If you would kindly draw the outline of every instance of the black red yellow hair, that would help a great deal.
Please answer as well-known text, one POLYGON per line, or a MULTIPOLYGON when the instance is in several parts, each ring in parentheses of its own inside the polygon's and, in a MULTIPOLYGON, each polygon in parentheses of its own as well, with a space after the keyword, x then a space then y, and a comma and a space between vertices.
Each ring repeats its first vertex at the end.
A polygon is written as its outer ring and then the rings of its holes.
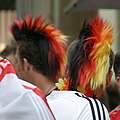
POLYGON ((109 21, 105 21, 101 18, 97 16, 85 22, 83 27, 81 31, 80 32, 79 37, 75 44, 75 48, 73 53, 72 54, 70 62, 69 70, 70 82, 70 89, 77 89, 77 86, 81 86, 81 87, 85 88, 88 86, 93 89, 95 89, 101 86, 101 84, 104 88, 106 85, 106 77, 109 71, 110 62, 110 58, 109 58, 112 44, 114 39, 113 38, 113 28, 109 21))

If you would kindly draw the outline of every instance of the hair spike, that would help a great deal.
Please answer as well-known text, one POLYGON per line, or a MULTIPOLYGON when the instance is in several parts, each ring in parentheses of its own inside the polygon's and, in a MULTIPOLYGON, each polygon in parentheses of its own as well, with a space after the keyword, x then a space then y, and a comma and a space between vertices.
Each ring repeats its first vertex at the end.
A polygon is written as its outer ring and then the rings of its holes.
POLYGON ((100 86, 101 85, 103 85, 104 88, 106 85, 106 77, 109 71, 110 61, 110 53, 112 44, 114 39, 113 38, 113 28, 109 22, 108 21, 104 21, 100 18, 97 15, 94 19, 89 21, 89 25, 90 25, 92 32, 92 34, 89 38, 88 36, 88 40, 92 40, 91 39, 95 41, 93 48, 93 49, 90 55, 91 59, 91 60, 95 62, 95 68, 94 73, 91 77, 90 82, 91 88, 95 89, 96 88, 100 86))

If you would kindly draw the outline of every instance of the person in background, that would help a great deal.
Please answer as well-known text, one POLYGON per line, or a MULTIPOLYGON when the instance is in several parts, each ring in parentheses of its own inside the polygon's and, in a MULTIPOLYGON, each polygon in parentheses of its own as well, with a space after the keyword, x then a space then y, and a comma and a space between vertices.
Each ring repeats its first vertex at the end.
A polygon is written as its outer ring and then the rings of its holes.
MULTIPOLYGON (((108 110, 109 108, 109 112, 113 110, 114 108, 120 104, 120 92, 118 87, 115 81, 116 80, 112 80, 110 85, 111 86, 106 89, 106 93, 104 95, 106 99, 107 97, 107 101, 104 101, 104 98, 103 100, 101 99, 102 97, 101 95, 100 101, 104 103, 106 105, 107 105, 108 110)), ((113 77, 114 79, 114 76, 113 77)))
MULTIPOLYGON (((120 51, 118 51, 115 56, 114 69, 115 77, 115 81, 117 86, 118 92, 120 89, 120 51)), ((113 120, 120 120, 120 105, 117 106, 117 107, 110 112, 110 119, 113 120)))
POLYGON ((34 86, 29 83, 23 84, 18 78, 12 65, 8 60, 4 59, 3 59, 1 60, 0 61, 0 119, 3 120, 53 120, 55 119, 46 101, 45 97, 41 91, 35 86, 34 86))
POLYGON ((1 56, 6 59, 10 61, 14 67, 15 65, 15 59, 16 47, 16 43, 12 40, 10 44, 6 45, 5 49, 1 51, 1 56))
POLYGON ((68 48, 67 55, 68 66, 66 66, 66 72, 65 70, 66 78, 61 78, 59 79, 59 83, 55 83, 61 91, 53 91, 47 98, 49 104, 55 116, 60 120, 60 118, 66 120, 64 119, 77 120, 109 120, 109 117, 108 112, 106 108, 100 101, 95 98, 101 95, 104 90, 106 86, 109 86, 112 74, 111 68, 113 64, 114 58, 114 54, 111 49, 111 46, 113 42, 113 38, 112 33, 113 35, 112 26, 108 22, 104 22, 101 17, 96 17, 87 21, 86 21, 81 31, 80 31, 78 40, 72 42, 68 48), (93 93, 93 89, 97 89, 94 91, 93 93), (86 94, 87 96, 83 95, 86 94), (66 90, 68 91, 63 91, 66 90), (89 96, 91 97, 86 97, 89 96), (92 97, 94 98, 89 98, 92 97))

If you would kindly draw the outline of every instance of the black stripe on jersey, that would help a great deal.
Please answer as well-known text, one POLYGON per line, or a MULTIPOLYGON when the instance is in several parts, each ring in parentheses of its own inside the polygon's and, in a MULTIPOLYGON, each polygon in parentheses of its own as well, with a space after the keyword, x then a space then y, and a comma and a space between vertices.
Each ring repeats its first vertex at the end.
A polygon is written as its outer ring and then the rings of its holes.
POLYGON ((103 120, 106 120, 104 107, 102 103, 101 102, 96 100, 96 99, 91 98, 92 99, 91 101, 89 97, 83 96, 85 95, 81 95, 78 93, 74 93, 78 96, 86 99, 89 101, 91 107, 93 118, 93 120, 97 120, 94 118, 96 118, 94 108, 92 101, 93 100, 94 100, 95 104, 96 104, 98 116, 99 120, 101 120, 102 118, 101 119, 100 108, 103 108, 102 109, 103 116, 103 120), (98 102, 100 102, 101 107, 99 106, 98 102))
POLYGON ((106 120, 105 115, 105 113, 104 108, 102 103, 100 101, 103 113, 103 120, 106 120))
POLYGON ((96 119, 95 113, 92 101, 87 97, 83 96, 83 98, 87 99, 89 102, 91 107, 93 118, 93 120, 97 120, 96 119))
POLYGON ((79 97, 83 97, 83 96, 77 93, 74 93, 79 97))
POLYGON ((96 120, 94 108, 91 100, 88 98, 84 96, 81 96, 77 93, 75 93, 77 96, 82 97, 88 100, 90 104, 92 112, 93 118, 93 120, 96 120))
POLYGON ((95 99, 92 100, 94 100, 97 107, 98 116, 99 120, 101 120, 100 109, 98 103, 99 102, 95 99))

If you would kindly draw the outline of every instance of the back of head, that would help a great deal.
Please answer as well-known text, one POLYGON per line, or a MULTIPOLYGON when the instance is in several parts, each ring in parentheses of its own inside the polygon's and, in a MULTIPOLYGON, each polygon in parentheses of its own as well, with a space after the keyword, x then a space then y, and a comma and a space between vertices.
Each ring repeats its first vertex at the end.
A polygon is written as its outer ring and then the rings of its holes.
POLYGON ((120 76, 120 50, 118 53, 116 53, 115 57, 114 66, 113 69, 114 67, 115 76, 116 78, 120 76))
POLYGON ((112 66, 114 60, 114 55, 111 49, 111 46, 113 42, 113 30, 111 25, 108 21, 104 21, 99 17, 98 16, 85 22, 81 31, 80 32, 78 40, 75 41, 69 46, 67 54, 67 59, 69 71, 69 86, 71 90, 75 90, 80 87, 86 89, 84 88, 89 88, 93 90, 94 90, 100 87, 101 86, 106 87, 106 77, 110 70, 112 66))
POLYGON ((34 18, 28 16, 23 19, 17 20, 15 21, 11 28, 11 32, 17 42, 19 51, 19 55, 22 62, 25 57, 31 65, 32 64, 37 72, 41 73, 44 75, 52 77, 58 77, 60 76, 63 69, 64 64, 66 55, 65 49, 66 45, 65 46, 66 38, 58 29, 54 28, 52 24, 45 22, 45 21, 42 17, 42 16, 34 18))

